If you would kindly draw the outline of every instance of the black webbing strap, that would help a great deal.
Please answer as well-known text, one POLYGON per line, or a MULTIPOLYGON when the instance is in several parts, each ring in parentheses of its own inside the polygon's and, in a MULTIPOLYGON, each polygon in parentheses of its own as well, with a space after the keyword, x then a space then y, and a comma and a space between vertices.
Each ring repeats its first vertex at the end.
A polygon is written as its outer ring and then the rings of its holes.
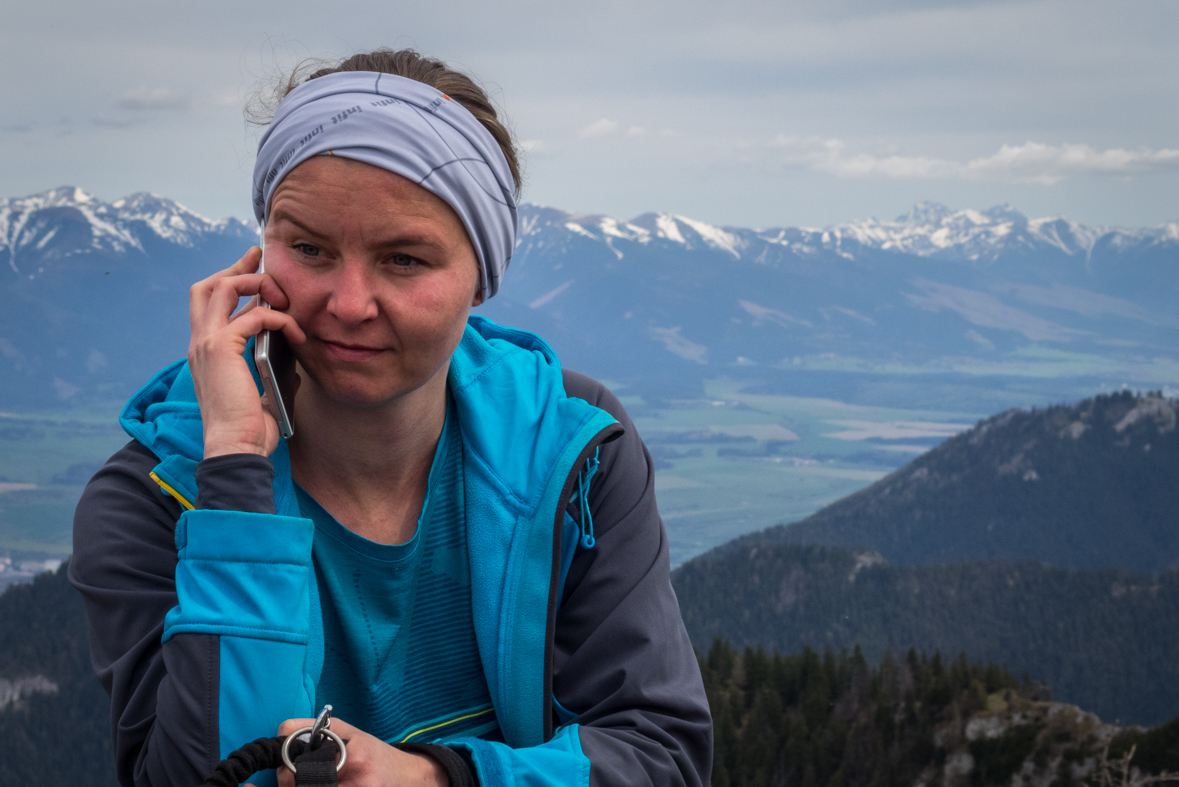
MULTIPOLYGON (((285 737, 259 738, 239 748, 219 764, 199 787, 238 787, 259 771, 284 767, 281 756, 282 747, 285 737)), ((290 753, 296 766, 295 783, 297 787, 319 787, 326 785, 333 787, 337 784, 336 760, 339 753, 335 742, 323 735, 318 746, 308 749, 307 744, 297 739, 291 742, 290 753)))
MULTIPOLYGON (((259 738, 236 750, 220 763, 199 787, 238 787, 259 771, 284 767, 280 754, 285 737, 259 738)), ((296 766, 295 783, 297 787, 334 787, 338 784, 336 766, 338 750, 334 741, 324 735, 320 745, 308 752, 306 743, 298 739, 291 742, 290 753, 296 766)), ((476 783, 474 766, 467 756, 447 746, 435 744, 402 743, 394 746, 406 753, 424 755, 433 758, 446 772, 452 787, 474 787, 476 783)))
POLYGON ((295 779, 296 787, 336 787, 338 783, 336 764, 338 750, 335 742, 326 736, 321 736, 319 745, 308 749, 299 755, 292 758, 296 766, 295 779))

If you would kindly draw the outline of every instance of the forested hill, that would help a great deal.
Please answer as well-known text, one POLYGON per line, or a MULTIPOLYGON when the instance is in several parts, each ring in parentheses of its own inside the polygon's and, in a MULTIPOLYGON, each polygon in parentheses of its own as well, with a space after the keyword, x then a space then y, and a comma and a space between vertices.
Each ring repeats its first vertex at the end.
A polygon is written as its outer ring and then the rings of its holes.
MULTIPOLYGON (((1138 745, 1133 764, 1148 773, 1179 769, 1179 720, 1148 731, 1105 723, 1080 709, 1049 701, 1048 688, 993 664, 898 650, 895 657, 869 661, 857 647, 841 653, 793 647, 789 654, 768 654, 760 650, 735 651, 722 641, 700 647, 702 674, 715 723, 715 765, 711 782, 717 787, 795 785, 802 787, 904 787, 915 784, 1078 786, 1092 782, 1097 761, 1106 744, 1114 759, 1138 745)), ((0 774, 0 783, 36 787, 114 787, 108 699, 90 671, 86 643, 86 625, 81 599, 67 583, 64 568, 0 595, 0 774)), ((860 588, 870 588, 874 568, 844 551, 809 548, 818 561, 807 566, 817 578, 822 566, 845 584, 850 570, 860 588)), ((1115 652, 1099 635, 1088 642, 1090 649, 1109 651, 1108 673, 1120 677, 1129 652, 1115 652)), ((795 607, 813 612, 822 608, 809 593, 824 594, 833 588, 816 585, 799 589, 795 607)), ((1176 686, 1174 669, 1150 676, 1158 689, 1176 686)), ((1158 589, 1159 603, 1175 608, 1173 590, 1158 589)), ((1176 620, 1159 618, 1157 628, 1174 633, 1176 620)), ((801 547, 778 546, 757 552, 762 555, 801 547)), ((757 577, 768 577, 766 566, 756 565, 757 577)), ((720 605, 733 603, 731 595, 717 597, 720 605)), ((1011 633, 997 630, 995 636, 1001 643, 1011 633)), ((1119 642, 1120 631, 1111 628, 1108 637, 1119 642)), ((1127 587, 1121 597, 1133 597, 1137 590, 1127 587)))
POLYGON ((716 549, 717 555, 762 543, 802 543, 835 545, 876 550, 893 563, 931 563, 998 558, 1034 560, 1070 568, 1113 568, 1149 572, 1179 566, 1179 433, 1176 429, 1176 403, 1157 395, 1139 396, 1125 392, 1088 399, 1076 405, 1004 412, 949 440, 873 485, 832 504, 804 520, 745 536, 716 549))
POLYGON ((928 652, 965 653, 969 659, 1006 665, 1050 685, 1054 697, 1097 713, 1103 720, 1142 724, 1162 723, 1179 712, 1179 571, 1168 571, 1154 577, 1113 570, 1068 570, 1031 562, 986 561, 932 566, 895 566, 886 564, 878 553, 857 552, 836 547, 764 544, 721 555, 702 556, 683 565, 673 575, 673 583, 690 637, 698 649, 707 649, 717 636, 739 646, 752 645, 794 654, 807 645, 816 649, 861 647, 869 661, 878 661, 887 652, 902 654, 912 647, 928 652))
POLYGON ((1179 770, 1179 719, 1151 730, 1117 728, 1078 708, 1049 701, 1043 685, 1018 681, 1007 669, 971 663, 961 656, 948 663, 938 654, 926 657, 912 650, 902 658, 885 658, 877 669, 859 651, 819 654, 809 649, 789 657, 748 648, 741 654, 718 640, 700 662, 714 720, 713 787, 765 787, 785 785, 804 787, 908 787, 915 785, 1030 785, 1066 787, 1100 784, 1147 784, 1148 774, 1179 770), (1130 781, 1121 778, 1128 757, 1130 781))
POLYGON ((114 787, 116 783, 110 732, 109 700, 93 674, 90 664, 85 613, 81 597, 68 583, 64 564, 56 573, 46 572, 29 584, 13 586, 0 595, 0 741, 0 783, 7 785, 70 785, 74 787, 114 787))

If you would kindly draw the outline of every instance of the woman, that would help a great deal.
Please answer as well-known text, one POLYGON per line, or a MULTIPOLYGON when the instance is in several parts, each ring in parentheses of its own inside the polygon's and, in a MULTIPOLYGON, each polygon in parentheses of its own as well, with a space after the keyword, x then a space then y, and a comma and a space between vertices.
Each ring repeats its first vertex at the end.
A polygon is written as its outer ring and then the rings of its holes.
POLYGON ((133 439, 93 478, 77 509, 71 579, 87 601, 94 667, 110 695, 119 780, 126 785, 195 785, 228 753, 252 739, 302 727, 325 702, 336 708, 332 729, 350 741, 340 784, 705 784, 710 770, 711 724, 699 672, 670 584, 667 543, 655 505, 650 458, 622 406, 601 384, 565 370, 540 338, 468 314, 496 292, 514 246, 518 169, 511 140, 482 91, 471 80, 413 52, 380 50, 320 71, 285 97, 260 144, 254 179, 254 210, 264 228, 265 274, 259 248, 192 288, 189 358, 162 371, 130 401, 120 420, 133 439), (253 367, 253 336, 264 330, 282 333, 298 360, 292 438, 282 441, 253 367), (258 296, 271 306, 232 314, 241 296, 258 296))

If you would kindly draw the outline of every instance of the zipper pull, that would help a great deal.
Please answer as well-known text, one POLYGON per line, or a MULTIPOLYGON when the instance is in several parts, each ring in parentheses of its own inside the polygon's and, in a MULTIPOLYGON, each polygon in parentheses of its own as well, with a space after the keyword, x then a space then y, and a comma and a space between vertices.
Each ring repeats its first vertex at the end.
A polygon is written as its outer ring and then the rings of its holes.
POLYGON ((581 532, 580 541, 581 546, 586 549, 592 549, 596 543, 593 533, 593 524, 588 501, 588 495, 590 483, 598 468, 599 462, 600 446, 598 446, 592 459, 586 459, 586 465, 578 475, 578 487, 574 494, 574 498, 580 502, 580 528, 581 532))

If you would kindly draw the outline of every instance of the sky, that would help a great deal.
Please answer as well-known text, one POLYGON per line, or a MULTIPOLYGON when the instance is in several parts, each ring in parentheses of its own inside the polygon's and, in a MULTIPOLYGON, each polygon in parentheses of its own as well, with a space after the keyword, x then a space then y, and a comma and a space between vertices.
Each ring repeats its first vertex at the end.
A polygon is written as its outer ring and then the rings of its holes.
POLYGON ((336 59, 381 46, 412 47, 477 76, 510 121, 524 151, 527 202, 627 219, 649 211, 676 213, 714 224, 747 227, 824 226, 867 217, 891 219, 927 199, 961 209, 1008 203, 1032 217, 1061 215, 1094 226, 1152 226, 1179 218, 1179 4, 1171 0, 979 2, 832 0, 718 3, 712 0, 553 3, 371 0, 165 3, 142 0, 5 0, 0 28, 0 197, 18 197, 69 184, 109 201, 138 191, 161 193, 210 218, 249 217, 249 183, 259 130, 243 121, 243 103, 305 57, 336 59))

